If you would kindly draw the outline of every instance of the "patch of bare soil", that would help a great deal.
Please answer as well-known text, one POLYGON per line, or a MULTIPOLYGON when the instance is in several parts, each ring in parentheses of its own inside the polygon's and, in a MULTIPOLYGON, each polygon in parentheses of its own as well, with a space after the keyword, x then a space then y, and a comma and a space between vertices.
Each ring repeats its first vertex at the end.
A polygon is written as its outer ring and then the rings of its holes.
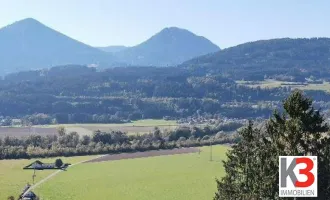
POLYGON ((141 158, 148 157, 160 156, 169 155, 181 154, 194 153, 198 152, 200 150, 197 148, 176 148, 178 149, 164 150, 155 150, 142 152, 128 153, 114 154, 108 155, 98 158, 87 161, 86 163, 95 162, 112 161, 116 160, 129 159, 141 158))

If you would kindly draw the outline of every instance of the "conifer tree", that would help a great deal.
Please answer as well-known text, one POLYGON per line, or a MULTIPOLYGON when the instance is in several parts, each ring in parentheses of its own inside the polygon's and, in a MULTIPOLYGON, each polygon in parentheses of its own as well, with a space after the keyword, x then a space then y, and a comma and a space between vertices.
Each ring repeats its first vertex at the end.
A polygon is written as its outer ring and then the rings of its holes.
POLYGON ((282 113, 275 111, 272 118, 268 121, 264 132, 254 128, 252 122, 239 133, 241 136, 241 141, 232 148, 227 154, 227 161, 223 161, 226 174, 221 180, 217 180, 217 185, 218 189, 213 200, 234 199, 278 199, 278 175, 279 177, 278 162, 279 156, 301 156, 305 155, 318 156, 318 199, 330 199, 330 141, 328 131, 329 129, 319 111, 312 108, 312 100, 304 96, 301 91, 295 90, 283 103, 284 112, 282 113))

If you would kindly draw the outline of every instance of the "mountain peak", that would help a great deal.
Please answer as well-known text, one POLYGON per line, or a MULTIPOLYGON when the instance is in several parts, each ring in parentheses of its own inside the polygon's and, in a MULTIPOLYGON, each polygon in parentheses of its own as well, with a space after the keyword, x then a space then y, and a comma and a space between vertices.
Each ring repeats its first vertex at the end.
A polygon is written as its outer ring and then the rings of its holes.
POLYGON ((18 21, 19 22, 32 23, 41 23, 39 21, 33 18, 26 18, 18 21))
POLYGON ((155 35, 164 34, 187 34, 196 36, 195 34, 190 31, 189 30, 177 27, 167 27, 163 29, 157 34, 155 35))
POLYGON ((8 26, 15 25, 42 25, 44 26, 42 23, 37 20, 33 18, 27 18, 17 21, 10 25, 8 26))
POLYGON ((180 31, 184 30, 185 31, 189 31, 187 30, 182 28, 176 27, 167 27, 162 30, 164 31, 180 31))
POLYGON ((218 51, 220 48, 207 39, 201 36, 197 36, 197 35, 185 29, 180 28, 176 27, 166 27, 156 34, 144 42, 138 45, 124 50, 117 53, 118 56, 122 59, 128 61, 129 64, 133 64, 153 66, 160 66, 177 65, 181 63, 194 57, 218 51))
POLYGON ((27 18, 20 20, 6 26, 1 29, 0 30, 11 30, 22 31, 27 29, 38 30, 44 28, 48 28, 48 27, 37 20, 32 18, 27 18))
POLYGON ((115 59, 112 55, 82 43, 67 36, 51 28, 32 18, 28 18, 21 20, 0 29, 0 75, 6 73, 33 69, 46 68, 51 66, 73 64, 80 64, 84 65, 104 63, 107 64, 112 64, 115 59))

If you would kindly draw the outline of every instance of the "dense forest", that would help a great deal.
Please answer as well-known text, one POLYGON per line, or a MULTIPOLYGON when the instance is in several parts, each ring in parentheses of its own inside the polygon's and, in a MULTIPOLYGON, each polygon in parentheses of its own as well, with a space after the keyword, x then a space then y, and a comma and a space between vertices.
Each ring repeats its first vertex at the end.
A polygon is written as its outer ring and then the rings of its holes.
MULTIPOLYGON (((164 68, 142 67, 131 67, 113 68, 103 71, 98 71, 94 68, 82 66, 62 66, 44 70, 22 72, 8 75, 0 81, 0 113, 2 125, 8 125, 11 119, 17 118, 24 119, 34 124, 65 123, 115 123, 148 118, 159 118, 176 119, 203 114, 219 115, 230 118, 253 118, 260 117, 267 118, 274 108, 278 107, 280 101, 290 93, 291 89, 287 87, 269 89, 257 87, 253 88, 237 84, 233 78, 220 74, 208 74, 183 68, 173 67, 164 68)), ((306 91, 317 101, 328 101, 330 97, 328 93, 320 91, 306 91)))
POLYGON ((182 64, 182 67, 192 68, 190 69, 199 70, 208 73, 225 73, 236 79, 257 80, 262 80, 266 77, 277 78, 298 81, 304 81, 306 77, 312 76, 325 78, 328 79, 330 74, 330 38, 296 39, 284 38, 280 39, 262 40, 254 42, 250 42, 226 49, 210 54, 193 59, 182 64))
POLYGON ((252 103, 261 100, 265 101, 269 100, 273 101, 280 100, 286 92, 281 89, 263 90, 239 86, 231 79, 218 75, 198 75, 181 68, 161 68, 143 67, 115 68, 100 72, 92 68, 81 66, 66 66, 53 68, 46 70, 23 72, 9 75, 0 82, 0 115, 13 118, 34 117, 28 116, 41 113, 56 119, 57 123, 90 122, 106 123, 147 118, 162 118, 166 116, 172 118, 187 117, 199 113, 221 114, 230 117, 238 117, 242 118, 262 116, 268 116, 274 104, 267 104, 261 105, 257 108, 252 108, 252 103))
MULTIPOLYGON (((292 90, 290 85, 276 88, 250 87, 246 85, 237 83, 238 79, 252 81, 270 79, 295 82, 304 82, 308 79, 312 79, 316 83, 321 83, 329 79, 330 38, 314 38, 312 39, 277 39, 253 42, 240 45, 188 61, 177 67, 146 67, 138 66, 110 68, 102 71, 96 68, 77 65, 60 66, 47 69, 21 72, 7 75, 0 80, 0 119, 1 125, 7 125, 11 123, 11 119, 19 118, 34 124, 65 123, 115 123, 138 119, 155 118, 177 119, 202 115, 218 115, 229 118, 268 118, 271 113, 292 90)), ((330 100, 330 96, 327 92, 314 90, 304 92, 313 98, 316 106, 326 112, 330 109, 330 105, 326 102, 330 100)))

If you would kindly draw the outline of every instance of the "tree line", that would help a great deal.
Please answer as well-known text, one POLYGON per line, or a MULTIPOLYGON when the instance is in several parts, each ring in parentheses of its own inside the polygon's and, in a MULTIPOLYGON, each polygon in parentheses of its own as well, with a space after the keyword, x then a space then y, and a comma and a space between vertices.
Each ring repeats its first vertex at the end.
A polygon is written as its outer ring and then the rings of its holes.
POLYGON ((86 135, 81 136, 76 132, 67 133, 64 127, 59 127, 57 135, 48 135, 44 136, 38 135, 32 135, 23 138, 11 137, 7 136, 1 139, 0 140, 0 159, 15 159, 24 158, 47 157, 70 156, 85 155, 100 154, 117 153, 141 151, 164 149, 170 149, 184 147, 202 146, 205 145, 214 144, 233 143, 238 141, 240 139, 234 134, 227 134, 221 130, 228 127, 220 126, 206 126, 202 128, 196 127, 178 127, 177 129, 168 131, 162 131, 156 127, 152 133, 147 134, 127 135, 126 133, 119 131, 104 132, 96 131, 90 136, 86 135))

